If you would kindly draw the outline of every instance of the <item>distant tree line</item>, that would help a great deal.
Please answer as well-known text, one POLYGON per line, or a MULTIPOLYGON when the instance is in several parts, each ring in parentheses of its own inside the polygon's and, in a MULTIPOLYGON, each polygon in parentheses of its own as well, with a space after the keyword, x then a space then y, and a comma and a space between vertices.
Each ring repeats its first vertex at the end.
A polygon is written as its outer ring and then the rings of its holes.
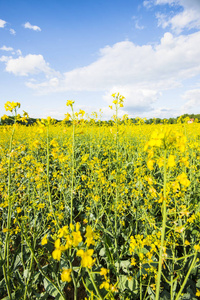
MULTIPOLYGON (((165 119, 158 118, 142 119, 138 117, 134 118, 126 118, 125 120, 121 119, 120 118, 120 123, 130 122, 134 124, 166 124, 164 123, 171 124, 175 124, 179 122, 184 122, 184 120, 195 120, 199 122, 200 122, 200 114, 183 114, 185 115, 178 116, 174 118, 163 118, 165 119)), ((26 122, 19 120, 18 119, 17 123, 22 124, 28 126, 32 125, 38 122, 38 120, 41 121, 41 119, 31 118, 27 118, 26 122)), ((93 124, 95 123, 98 125, 109 125, 113 126, 114 122, 113 120, 103 121, 96 121, 92 120, 88 121, 86 120, 85 122, 93 124)), ((14 118, 13 116, 9 116, 9 117, 4 119, 3 116, 0 121, 0 125, 10 125, 14 123, 14 118)), ((67 125, 68 125, 72 124, 70 120, 62 120, 64 121, 54 119, 54 124, 58 123, 63 122, 67 125)))
POLYGON ((162 119, 160 118, 151 118, 145 121, 146 124, 153 124, 151 123, 160 124, 166 123, 171 124, 175 124, 179 121, 187 119, 193 120, 197 119, 199 123, 200 121, 200 114, 183 114, 183 115, 175 117, 175 118, 162 119))

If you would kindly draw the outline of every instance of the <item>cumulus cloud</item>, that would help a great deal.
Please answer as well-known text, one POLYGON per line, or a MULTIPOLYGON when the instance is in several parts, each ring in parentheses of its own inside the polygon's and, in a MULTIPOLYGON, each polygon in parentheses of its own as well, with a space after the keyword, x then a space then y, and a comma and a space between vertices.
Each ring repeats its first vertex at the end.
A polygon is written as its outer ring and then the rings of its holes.
MULTIPOLYGON (((77 68, 71 71, 64 73, 63 76, 56 81, 56 87, 55 91, 59 90, 90 91, 101 91, 108 90, 114 86, 137 86, 139 88, 145 88, 149 89, 150 85, 154 89, 166 89, 180 85, 182 80, 199 74, 200 70, 200 61, 199 48, 195 46, 200 43, 200 31, 187 36, 174 37, 171 33, 165 33, 159 44, 154 47, 150 45, 139 46, 129 41, 125 41, 117 43, 112 46, 108 46, 100 50, 100 57, 96 61, 89 65, 81 68, 77 68)), ((47 81, 39 84, 36 88, 52 86, 51 82, 47 81)))
POLYGON ((197 112, 197 106, 199 110, 200 106, 200 89, 193 89, 185 92, 183 96, 182 96, 184 100, 188 100, 187 101, 183 106, 182 109, 184 113, 191 112, 189 111, 197 112))
POLYGON ((130 86, 115 86, 111 89, 105 93, 104 97, 103 97, 106 102, 110 105, 112 104, 112 100, 113 100, 111 96, 112 94, 118 92, 125 97, 125 108, 129 113, 130 114, 134 113, 139 113, 143 111, 147 112, 153 110, 153 105, 159 97, 160 93, 156 90, 148 88, 136 86, 132 86, 128 85, 130 86))
POLYGON ((170 15, 164 14, 157 12, 156 16, 158 20, 158 26, 160 26, 164 28, 169 27, 171 27, 173 31, 179 34, 185 29, 200 29, 200 1, 198 0, 189 0, 191 1, 185 0, 151 0, 147 1, 147 0, 142 3, 148 8, 154 5, 165 5, 167 4, 171 6, 177 6, 182 7, 182 11, 172 16, 170 15))
POLYGON ((177 88, 183 86, 183 80, 199 75, 200 71, 200 55, 199 48, 195 46, 200 44, 200 31, 186 36, 183 35, 176 37, 167 31, 156 46, 148 45, 139 46, 129 41, 125 41, 117 43, 112 46, 107 46, 100 50, 98 59, 89 65, 81 68, 77 68, 71 71, 63 73, 62 76, 53 76, 48 80, 41 82, 27 81, 27 86, 42 93, 72 91, 92 91, 104 93, 104 100, 108 102, 108 99, 113 92, 119 92, 126 97, 125 108, 130 112, 151 111, 163 91, 177 88))
POLYGON ((26 76, 30 74, 36 74, 42 72, 46 73, 50 73, 51 71, 50 67, 49 67, 48 63, 46 63, 42 55, 39 55, 29 54, 25 57, 21 56, 17 58, 12 58, 7 61, 6 66, 6 71, 12 73, 16 75, 22 76, 26 76))
POLYGON ((41 31, 41 28, 39 26, 33 25, 32 25, 28 22, 26 22, 23 26, 25 27, 23 28, 31 29, 35 31, 41 31))
POLYGON ((0 20, 0 28, 4 28, 7 22, 1 19, 0 20))
POLYGON ((9 62, 7 61, 13 57, 5 56, 1 56, 0 58, 0 62, 9 62))
POLYGON ((8 47, 4 45, 4 46, 1 47, 0 50, 7 51, 13 51, 13 48, 12 47, 8 47))

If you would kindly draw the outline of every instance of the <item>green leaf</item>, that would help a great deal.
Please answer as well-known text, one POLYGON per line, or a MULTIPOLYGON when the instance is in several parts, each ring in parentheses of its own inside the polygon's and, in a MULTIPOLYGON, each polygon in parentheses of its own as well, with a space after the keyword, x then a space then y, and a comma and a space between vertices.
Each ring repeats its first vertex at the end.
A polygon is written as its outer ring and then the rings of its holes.
POLYGON ((51 296, 56 297, 56 299, 62 299, 62 298, 57 290, 53 285, 51 282, 49 282, 45 277, 43 281, 44 283, 44 287, 47 293, 51 296), (59 298, 58 296, 59 294, 59 298))
POLYGON ((101 249, 99 253, 100 256, 105 256, 105 248, 104 247, 102 248, 101 249))
MULTIPOLYGON (((14 292, 11 294, 12 298, 13 299, 17 299, 15 297, 16 293, 14 292)), ((11 299, 7 296, 1 299, 2 300, 9 300, 11 299)))
POLYGON ((137 282, 135 278, 133 277, 130 279, 127 278, 127 275, 120 275, 119 278, 119 285, 118 285, 121 292, 122 292, 126 289, 127 289, 133 292, 136 291, 137 287, 137 282))
POLYGON ((24 278, 28 278, 30 271, 29 273, 29 269, 25 269, 23 273, 24 278))
POLYGON ((200 288, 200 279, 198 279, 196 285, 197 288, 200 288))

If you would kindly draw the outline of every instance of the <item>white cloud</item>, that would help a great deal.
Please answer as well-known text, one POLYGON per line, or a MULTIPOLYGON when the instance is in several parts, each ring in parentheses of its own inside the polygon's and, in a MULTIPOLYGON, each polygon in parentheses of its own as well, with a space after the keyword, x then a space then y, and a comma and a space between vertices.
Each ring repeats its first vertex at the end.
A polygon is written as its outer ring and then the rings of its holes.
POLYGON ((29 75, 30 74, 36 74, 42 72, 47 73, 47 74, 51 72, 51 70, 48 64, 49 63, 46 63, 42 55, 36 55, 30 54, 24 57, 22 56, 18 57, 20 58, 15 58, 17 59, 11 58, 6 64, 6 71, 12 73, 16 75, 25 76, 29 75))
POLYGON ((159 92, 153 89, 142 87, 144 88, 137 86, 132 86, 128 85, 130 86, 114 86, 113 88, 106 92, 103 98, 110 105, 111 105, 113 100, 111 96, 114 93, 118 92, 125 97, 125 101, 124 105, 126 106, 123 108, 129 112, 129 114, 138 113, 144 111, 149 111, 153 110, 153 105, 156 101, 159 98, 160 94, 159 92))
POLYGON ((20 49, 18 49, 17 51, 16 49, 16 54, 20 56, 22 55, 22 53, 20 49))
POLYGON ((117 43, 112 46, 107 46, 100 50, 99 58, 90 65, 67 72, 60 76, 54 76, 49 80, 42 82, 36 82, 30 81, 25 84, 29 87, 43 93, 74 91, 92 91, 104 93, 104 100, 108 100, 108 96, 114 92, 119 92, 127 98, 125 108, 130 111, 151 111, 157 100, 163 91, 177 88, 183 86, 183 80, 196 76, 200 74, 200 50, 196 45, 200 45, 200 31, 186 36, 184 35, 175 37, 167 31, 162 38, 159 44, 155 46, 149 45, 138 46, 129 41, 125 41, 117 43))
POLYGON ((13 51, 13 48, 12 47, 8 47, 4 45, 4 46, 1 47, 0 50, 7 51, 13 51))
POLYGON ((37 31, 41 31, 41 28, 39 26, 33 25, 32 25, 28 22, 26 22, 23 26, 25 27, 23 28, 33 29, 31 30, 37 31))
POLYGON ((199 113, 200 105, 200 89, 194 89, 186 91, 184 95, 182 96, 184 100, 187 100, 187 102, 183 105, 182 110, 183 113, 187 113, 191 111, 194 113, 198 111, 199 113))
POLYGON ((144 28, 144 26, 139 24, 139 19, 135 16, 133 16, 132 19, 133 19, 135 24, 135 28, 139 30, 143 30, 144 28))
MULTIPOLYGON (((164 89, 180 85, 182 80, 199 74, 200 70, 200 53, 199 48, 195 46, 200 44, 200 31, 191 35, 175 37, 169 33, 165 33, 160 43, 154 48, 150 45, 138 46, 129 41, 125 41, 117 43, 112 46, 107 46, 100 50, 100 56, 98 60, 87 66, 64 73, 62 78, 57 81, 55 90, 103 91, 115 86, 129 85, 149 88, 149 86, 158 87, 164 89)), ((38 88, 53 85, 47 81, 39 84, 38 88)))
POLYGON ((9 62, 7 61, 13 57, 5 56, 1 56, 0 58, 0 62, 9 62))
POLYGON ((10 34, 15 35, 16 33, 16 31, 15 30, 11 28, 9 31, 10 31, 10 34))
POLYGON ((164 28, 169 27, 171 27, 173 31, 177 33, 177 34, 181 33, 184 29, 200 29, 200 1, 198 0, 150 0, 148 1, 144 1, 143 4, 148 8, 152 6, 153 5, 165 5, 167 4, 171 6, 177 6, 182 7, 183 11, 180 12, 173 16, 165 14, 159 13, 155 14, 158 20, 158 26, 160 26, 164 28))
POLYGON ((7 22, 1 19, 0 20, 0 28, 4 28, 7 22))

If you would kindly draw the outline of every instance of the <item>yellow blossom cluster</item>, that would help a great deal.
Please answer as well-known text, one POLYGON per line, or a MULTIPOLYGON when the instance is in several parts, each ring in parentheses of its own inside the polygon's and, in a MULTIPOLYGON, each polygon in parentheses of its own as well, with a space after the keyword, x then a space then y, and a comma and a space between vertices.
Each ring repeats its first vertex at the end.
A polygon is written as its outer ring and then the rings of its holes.
MULTIPOLYGON (((76 222, 76 225, 70 224, 70 226, 65 226, 58 230, 58 239, 56 240, 54 244, 55 248, 53 252, 52 253, 53 258, 56 260, 60 261, 62 253, 63 252, 67 250, 75 247, 77 250, 76 256, 81 257, 81 266, 91 268, 93 264, 95 261, 92 257, 94 250, 92 249, 88 249, 90 246, 95 244, 95 239, 97 238, 97 234, 93 231, 90 225, 86 225, 86 232, 84 236, 85 237, 86 251, 82 249, 77 249, 82 243, 83 239, 83 238, 80 231, 80 224, 76 222), (66 243, 61 243, 61 237, 65 242, 66 243)), ((46 236, 42 239, 42 244, 47 241, 46 240, 46 236)))
POLYGON ((7 101, 4 106, 6 111, 10 111, 11 112, 16 109, 19 108, 20 108, 21 104, 18 102, 13 102, 7 101))

